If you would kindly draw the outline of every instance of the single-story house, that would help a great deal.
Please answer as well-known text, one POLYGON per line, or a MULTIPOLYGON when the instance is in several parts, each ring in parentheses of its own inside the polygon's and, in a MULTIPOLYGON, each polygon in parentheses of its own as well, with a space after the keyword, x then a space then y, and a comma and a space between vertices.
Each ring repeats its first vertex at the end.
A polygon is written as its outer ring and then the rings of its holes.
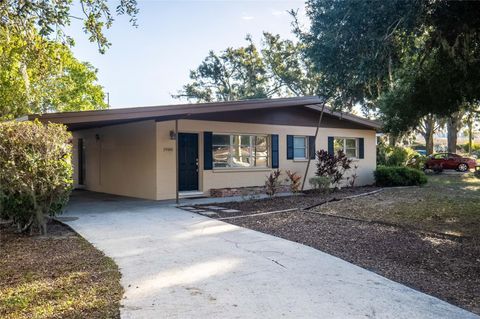
MULTIPOLYGON (((333 152, 340 147, 357 165, 357 185, 371 184, 376 166, 376 130, 381 127, 378 122, 348 114, 340 114, 326 107, 316 141, 314 137, 322 107, 322 101, 316 97, 293 98, 265 99, 226 102, 126 108, 95 111, 52 113, 28 116, 30 121, 36 118, 43 122, 64 123, 73 134, 73 158, 75 187, 93 191, 155 200, 174 199, 179 191, 180 196, 209 196, 213 190, 264 185, 266 176, 274 169, 297 171, 303 177, 309 157, 314 158, 315 150, 323 149, 333 152)), ((314 176, 316 164, 313 160, 306 178, 314 176)), ((307 179, 306 187, 310 187, 307 179)))

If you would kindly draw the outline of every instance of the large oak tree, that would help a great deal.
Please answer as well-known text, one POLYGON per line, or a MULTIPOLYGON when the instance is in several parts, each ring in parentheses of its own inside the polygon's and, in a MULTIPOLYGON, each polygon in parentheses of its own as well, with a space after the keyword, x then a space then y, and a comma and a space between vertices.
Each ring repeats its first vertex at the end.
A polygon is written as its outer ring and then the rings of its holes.
POLYGON ((365 107, 380 108, 387 129, 394 133, 400 133, 417 126, 420 120, 430 114, 448 118, 466 106, 477 104, 480 97, 480 22, 478 18, 480 11, 480 2, 470 1, 427 0, 355 1, 328 0, 308 0, 307 12, 312 24, 305 33, 298 29, 298 33, 307 46, 307 51, 318 71, 325 77, 330 99, 335 106, 349 108, 358 103, 365 107))

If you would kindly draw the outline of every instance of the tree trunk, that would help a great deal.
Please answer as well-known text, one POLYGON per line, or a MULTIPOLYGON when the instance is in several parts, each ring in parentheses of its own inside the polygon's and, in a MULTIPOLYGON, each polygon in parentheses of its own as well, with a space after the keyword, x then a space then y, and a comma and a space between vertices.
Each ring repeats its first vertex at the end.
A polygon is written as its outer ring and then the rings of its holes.
POLYGON ((430 115, 423 120, 424 122, 424 131, 420 131, 421 135, 424 137, 426 145, 426 151, 427 155, 429 155, 433 154, 434 143, 433 138, 434 133, 435 129, 435 120, 434 116, 430 115))
POLYGON ((36 220, 38 224, 39 229, 41 233, 41 235, 46 235, 47 233, 47 227, 45 217, 41 208, 42 207, 37 207, 35 210, 36 220))
POLYGON ((452 114, 450 118, 447 121, 447 138, 448 152, 452 153, 456 153, 457 147, 457 138, 460 121, 461 116, 459 112, 455 112, 457 113, 452 114))
POLYGON ((468 124, 468 149, 469 155, 472 155, 473 133, 473 117, 471 113, 470 112, 468 119, 467 126, 468 124))
POLYGON ((389 146, 394 147, 396 144, 397 140, 397 136, 393 134, 389 134, 388 137, 389 146))
POLYGON ((433 131, 431 131, 429 135, 425 136, 426 146, 426 154, 429 155, 433 154, 434 152, 434 146, 433 131))
POLYGON ((46 235, 47 233, 47 227, 45 217, 43 213, 43 211, 42 206, 38 204, 36 195, 35 194, 33 190, 31 195, 33 202, 35 217, 34 216, 35 222, 33 223, 37 226, 41 233, 41 235, 46 235))

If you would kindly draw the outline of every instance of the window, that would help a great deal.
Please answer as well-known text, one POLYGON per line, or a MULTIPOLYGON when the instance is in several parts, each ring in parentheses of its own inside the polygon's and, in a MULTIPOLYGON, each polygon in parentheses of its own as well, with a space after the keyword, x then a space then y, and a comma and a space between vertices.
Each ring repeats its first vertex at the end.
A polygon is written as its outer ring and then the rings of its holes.
POLYGON ((212 142, 213 162, 213 168, 241 168, 264 167, 268 167, 269 147, 269 137, 266 135, 237 135, 215 134, 214 133, 212 142))
POLYGON ((358 156, 358 143, 356 138, 337 138, 337 136, 334 140, 334 151, 337 152, 340 150, 345 153, 346 156, 350 158, 357 158, 358 156))
POLYGON ((306 159, 307 157, 307 147, 308 143, 307 138, 306 136, 294 136, 293 141, 293 151, 294 159, 306 159))

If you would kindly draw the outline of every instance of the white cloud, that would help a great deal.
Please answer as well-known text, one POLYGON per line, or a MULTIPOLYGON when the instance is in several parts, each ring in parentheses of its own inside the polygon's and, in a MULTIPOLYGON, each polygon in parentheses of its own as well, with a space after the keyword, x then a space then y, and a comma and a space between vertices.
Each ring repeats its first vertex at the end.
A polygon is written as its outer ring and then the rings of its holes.
POLYGON ((241 19, 244 20, 252 20, 255 18, 252 16, 242 16, 241 19))
POLYGON ((273 10, 272 10, 271 14, 274 16, 278 17, 287 15, 287 11, 273 10))

